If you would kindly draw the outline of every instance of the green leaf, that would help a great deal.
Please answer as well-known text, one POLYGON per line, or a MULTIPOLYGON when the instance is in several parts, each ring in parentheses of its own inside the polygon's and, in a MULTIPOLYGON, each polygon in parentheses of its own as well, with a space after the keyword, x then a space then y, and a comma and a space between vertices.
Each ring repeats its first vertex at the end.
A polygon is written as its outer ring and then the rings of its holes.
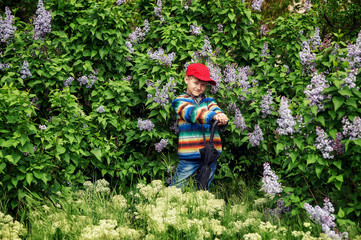
POLYGON ((33 174, 31 173, 26 173, 26 180, 29 185, 30 185, 33 179, 33 174))
POLYGON ((237 17, 236 16, 235 14, 231 12, 232 13, 228 13, 228 16, 231 21, 235 21, 233 20, 237 17))
POLYGON ((277 143, 276 148, 276 154, 279 154, 280 151, 284 150, 284 144, 282 143, 277 143))
POLYGON ((335 111, 341 107, 345 100, 343 99, 345 98, 335 96, 335 97, 332 98, 332 101, 334 104, 335 111))
POLYGON ((343 161, 339 160, 332 163, 339 169, 342 170, 342 162, 343 161))
POLYGON ((0 165, 0 172, 2 172, 6 167, 6 163, 2 162, 0 165))
POLYGON ((96 158, 100 161, 101 161, 102 152, 101 151, 99 148, 94 148, 96 149, 92 149, 91 152, 92 153, 93 153, 96 158))
POLYGON ((319 179, 320 177, 320 176, 324 168, 323 166, 316 166, 316 174, 319 179))
POLYGON ((340 207, 337 215, 340 219, 341 218, 345 217, 345 214, 341 207, 340 207))
POLYGON ((322 126, 326 127, 325 126, 325 118, 322 116, 320 116, 314 119, 322 124, 322 126))

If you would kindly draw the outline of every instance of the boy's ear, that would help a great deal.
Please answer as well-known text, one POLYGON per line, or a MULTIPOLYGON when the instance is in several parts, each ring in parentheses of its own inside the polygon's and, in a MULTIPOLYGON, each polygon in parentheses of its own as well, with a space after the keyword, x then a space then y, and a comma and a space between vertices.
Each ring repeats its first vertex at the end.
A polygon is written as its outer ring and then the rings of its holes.
POLYGON ((190 77, 186 76, 184 78, 185 83, 188 84, 189 80, 189 78, 190 77))

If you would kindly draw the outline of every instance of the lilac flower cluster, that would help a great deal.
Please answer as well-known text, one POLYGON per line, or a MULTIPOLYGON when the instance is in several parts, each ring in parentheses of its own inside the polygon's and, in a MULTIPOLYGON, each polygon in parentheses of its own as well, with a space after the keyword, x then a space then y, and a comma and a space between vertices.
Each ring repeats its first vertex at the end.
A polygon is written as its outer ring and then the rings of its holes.
POLYGON ((263 135, 262 129, 260 128, 258 124, 256 124, 253 132, 248 133, 249 140, 252 147, 258 146, 260 143, 260 142, 264 140, 263 135))
POLYGON ((220 83, 222 80, 221 68, 216 64, 215 64, 210 61, 207 62, 207 63, 209 71, 210 71, 210 75, 211 79, 215 80, 216 84, 214 87, 213 84, 211 90, 212 94, 214 94, 220 90, 220 83))
POLYGON ((241 109, 236 108, 235 112, 234 123, 236 126, 236 127, 241 129, 241 131, 243 131, 248 128, 247 127, 244 119, 240 110, 241 109))
POLYGON ((260 30, 260 34, 264 36, 268 36, 267 35, 269 31, 264 23, 263 25, 262 23, 260 30))
MULTIPOLYGON (((265 58, 269 56, 270 56, 268 47, 268 43, 266 42, 265 42, 262 50, 260 56, 265 58)), ((266 61, 266 59, 263 60, 266 61)))
POLYGON ((349 44, 347 48, 348 50, 347 56, 347 60, 349 63, 350 68, 352 69, 361 67, 361 30, 358 34, 358 39, 357 37, 356 42, 353 46, 353 44, 349 44))
POLYGON ((131 81, 133 77, 130 75, 128 75, 128 76, 124 78, 124 80, 129 82, 130 81, 131 81))
POLYGON ((323 208, 317 205, 314 207, 307 203, 304 204, 304 207, 308 215, 310 215, 310 219, 314 220, 314 221, 322 226, 322 229, 324 233, 328 235, 331 239, 348 239, 348 233, 346 232, 342 233, 336 232, 333 230, 336 226, 335 220, 335 216, 332 214, 335 210, 332 204, 328 198, 325 198, 323 208))
POLYGON ((338 155, 340 155, 344 153, 345 149, 345 144, 341 143, 342 139, 343 141, 343 137, 342 133, 338 132, 336 134, 336 140, 333 141, 332 137, 331 139, 332 143, 331 144, 332 147, 334 152, 338 155))
POLYGON ((9 69, 10 67, 9 63, 4 63, 6 64, 0 63, 0 69, 1 71, 5 71, 5 69, 9 69))
POLYGON ((358 70, 358 68, 355 68, 353 69, 347 73, 347 77, 344 79, 344 83, 343 86, 348 86, 350 90, 351 89, 356 87, 356 77, 358 70))
POLYGON ((34 31, 33 38, 36 40, 45 38, 46 34, 51 32, 51 14, 47 11, 46 11, 42 0, 39 0, 38 3, 36 14, 37 15, 35 19, 34 20, 34 31))
POLYGON ((170 126, 170 130, 171 130, 176 134, 180 133, 179 132, 178 122, 176 119, 174 122, 173 120, 173 124, 170 126))
POLYGON ((20 71, 20 76, 23 80, 24 79, 31 77, 32 75, 28 67, 29 67, 29 63, 26 61, 24 61, 22 67, 20 71))
POLYGON ((39 125, 39 129, 44 131, 45 129, 46 131, 47 126, 45 125, 39 125))
POLYGON ((131 54, 135 52, 134 51, 132 43, 130 41, 126 41, 125 44, 131 54))
POLYGON ((155 148, 158 153, 160 153, 168 144, 168 139, 160 139, 162 140, 158 143, 155 143, 155 148))
POLYGON ((329 83, 328 85, 324 74, 323 73, 319 74, 315 71, 311 80, 311 84, 307 86, 307 90, 304 91, 305 94, 310 101, 310 106, 314 106, 315 104, 318 108, 318 111, 322 111, 324 107, 325 103, 323 103, 324 100, 330 98, 330 96, 325 96, 327 95, 322 94, 323 90, 329 87, 329 83))
POLYGON ((356 140, 360 138, 361 138, 361 118, 359 117, 354 117, 352 124, 345 115, 341 121, 343 125, 343 131, 342 133, 344 137, 348 137, 351 140, 356 140))
POLYGON ((291 114, 291 110, 289 108, 288 101, 286 97, 282 96, 280 106, 279 113, 281 118, 277 119, 277 124, 280 126, 277 128, 277 132, 281 135, 292 135, 295 131, 294 126, 295 128, 296 122, 294 118, 291 114))
POLYGON ((191 34, 196 36, 200 35, 203 29, 202 26, 199 26, 198 28, 197 23, 196 23, 193 25, 194 24, 190 25, 190 32, 191 34))
POLYGON ((248 66, 235 69, 235 64, 228 64, 224 70, 223 72, 224 78, 224 82, 228 83, 229 85, 227 88, 239 87, 243 89, 244 93, 245 92, 250 88, 250 84, 248 80, 249 72, 249 68, 248 66))
POLYGON ((16 30, 16 26, 13 26, 14 20, 14 15, 11 15, 11 9, 10 11, 9 7, 5 7, 5 16, 4 21, 1 16, 0 19, 0 41, 2 42, 6 42, 8 39, 13 38, 14 34, 16 30))
POLYGON ((311 0, 306 0, 306 2, 304 8, 305 12, 309 12, 311 8, 311 0))
POLYGON ((154 127, 155 125, 148 119, 143 121, 141 118, 138 118, 138 122, 137 126, 139 129, 140 130, 146 130, 151 131, 154 127))
POLYGON ((286 70, 286 74, 289 74, 291 72, 289 66, 285 64, 284 63, 283 68, 287 69, 286 70))
POLYGON ((316 54, 311 52, 309 44, 309 42, 307 41, 302 42, 303 48, 301 52, 299 52, 301 63, 303 65, 307 67, 310 67, 311 70, 313 70, 313 60, 314 62, 316 58, 316 54))
POLYGON ((210 43, 208 36, 205 36, 204 43, 203 48, 202 46, 202 51, 200 53, 201 56, 205 57, 210 56, 214 56, 213 49, 210 43))
POLYGON ((251 6, 254 10, 261 11, 261 6, 264 0, 253 0, 252 4, 251 5, 251 6))
POLYGON ((99 113, 104 113, 105 111, 104 106, 102 105, 100 105, 97 109, 96 111, 99 113))
POLYGON ((310 40, 311 44, 313 49, 314 49, 322 44, 320 43, 322 42, 319 34, 320 32, 318 26, 317 28, 316 26, 314 35, 310 40))
POLYGON ((162 14, 162 2, 161 0, 157 0, 156 8, 155 6, 154 8, 154 12, 155 16, 159 17, 162 23, 163 21, 164 23, 164 19, 165 20, 163 15, 162 14))
POLYGON ((160 47, 159 49, 153 52, 152 50, 149 50, 147 53, 150 59, 157 60, 157 64, 161 64, 166 66, 171 67, 173 61, 176 55, 176 53, 174 52, 169 53, 167 56, 164 54, 164 49, 160 47))
POLYGON ((88 77, 84 75, 78 78, 77 81, 79 82, 80 86, 85 85, 86 85, 86 88, 92 88, 92 87, 98 79, 98 76, 97 78, 96 73, 92 74, 89 74, 88 77), (90 79, 90 84, 89 82, 90 79))
POLYGON ((222 24, 218 24, 217 26, 217 30, 219 33, 223 33, 224 31, 224 26, 222 24))
POLYGON ((144 26, 143 28, 137 27, 136 28, 133 32, 129 34, 129 39, 132 44, 136 44, 139 40, 140 41, 144 40, 145 37, 147 32, 150 30, 149 25, 149 21, 146 19, 144 22, 144 26))
POLYGON ((68 77, 68 79, 64 81, 64 87, 69 87, 74 80, 74 78, 72 77, 68 77))
POLYGON ((269 89, 267 92, 267 95, 262 96, 261 107, 262 118, 264 118, 268 115, 272 114, 273 107, 270 105, 273 104, 273 100, 272 93, 269 89))
MULTIPOLYGON (((152 97, 154 102, 160 104, 163 108, 167 103, 168 105, 170 97, 169 95, 170 93, 174 93, 175 92, 176 82, 175 82, 173 77, 170 77, 169 81, 164 85, 162 89, 158 88, 160 87, 155 87, 156 91, 154 98, 151 94, 148 94, 147 98, 150 99, 152 97)), ((153 87, 154 87, 154 84, 152 84, 148 81, 147 80, 147 85, 153 87)), ((159 86, 160 85, 160 81, 158 80, 157 82, 159 86)))
POLYGON ((281 185, 278 181, 278 176, 272 171, 269 163, 267 162, 263 164, 264 169, 263 173, 262 184, 262 190, 267 194, 271 196, 275 196, 277 194, 282 192, 283 190, 281 185))
POLYGON ((125 0, 117 0, 116 3, 118 6, 123 4, 127 1, 125 0))
POLYGON ((328 138, 327 134, 325 133, 323 129, 318 126, 316 128, 316 133, 317 137, 315 141, 315 143, 316 149, 320 150, 322 154, 323 158, 328 159, 332 159, 335 157, 330 153, 334 151, 333 147, 333 143, 332 140, 328 138))

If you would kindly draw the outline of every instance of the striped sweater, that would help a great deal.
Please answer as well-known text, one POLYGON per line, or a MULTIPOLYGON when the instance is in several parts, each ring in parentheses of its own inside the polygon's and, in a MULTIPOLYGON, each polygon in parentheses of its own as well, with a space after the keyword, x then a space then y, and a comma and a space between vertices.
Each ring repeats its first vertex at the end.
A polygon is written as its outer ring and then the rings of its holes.
MULTIPOLYGON (((172 106, 177 115, 179 130, 178 155, 180 160, 200 159, 199 149, 204 147, 202 128, 203 124, 206 140, 208 143, 210 136, 211 124, 213 116, 222 111, 217 104, 214 98, 212 98, 202 95, 198 104, 196 102, 192 96, 187 93, 185 93, 173 99, 172 106)), ((222 151, 221 139, 217 130, 216 129, 213 140, 215 149, 221 153, 222 151)))

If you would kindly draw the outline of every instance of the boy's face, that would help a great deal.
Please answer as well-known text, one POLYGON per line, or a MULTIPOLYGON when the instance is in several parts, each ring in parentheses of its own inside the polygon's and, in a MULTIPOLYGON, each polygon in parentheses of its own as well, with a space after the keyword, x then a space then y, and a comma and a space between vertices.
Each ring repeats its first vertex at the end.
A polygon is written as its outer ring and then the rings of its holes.
POLYGON ((185 81, 187 85, 187 93, 188 93, 194 96, 198 96, 202 94, 203 94, 206 89, 206 87, 208 84, 207 82, 203 81, 200 80, 193 76, 186 76, 185 79, 185 81))

